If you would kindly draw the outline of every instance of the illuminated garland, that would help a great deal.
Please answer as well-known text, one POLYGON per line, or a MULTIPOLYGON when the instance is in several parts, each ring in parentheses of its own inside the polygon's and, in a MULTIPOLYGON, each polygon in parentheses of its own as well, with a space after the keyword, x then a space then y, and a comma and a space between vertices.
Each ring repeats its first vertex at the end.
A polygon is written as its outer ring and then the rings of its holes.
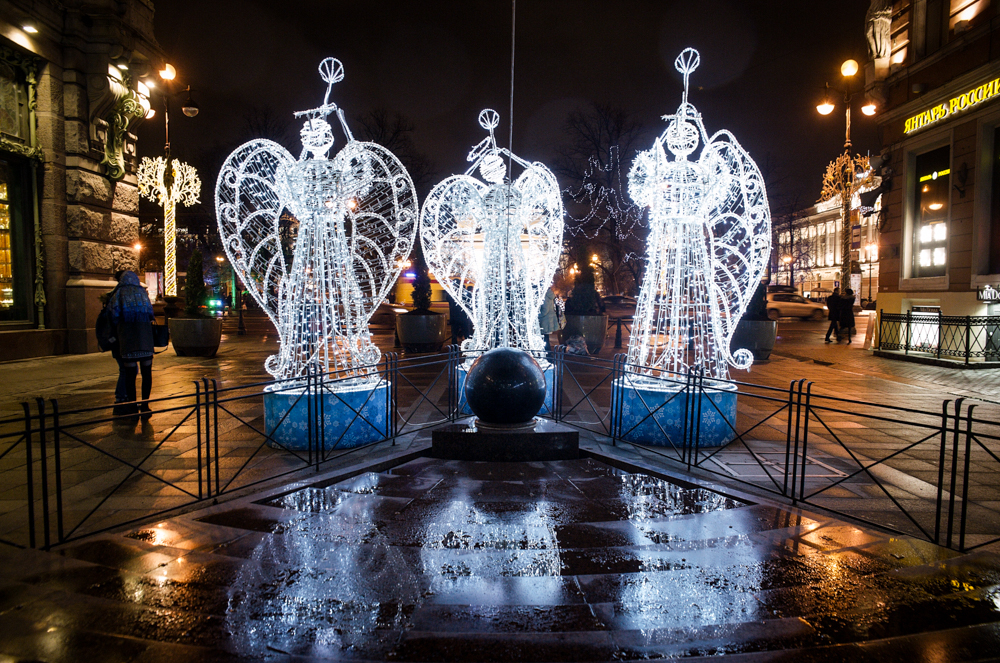
POLYGON ((427 263, 439 282, 468 315, 475 325, 474 336, 463 343, 463 350, 488 350, 498 347, 513 347, 528 351, 545 349, 538 322, 538 313, 558 263, 563 233, 563 206, 555 176, 542 163, 525 161, 504 148, 498 148, 494 134, 500 118, 494 110, 486 109, 479 114, 479 123, 490 135, 472 149, 467 159, 473 165, 463 174, 450 177, 435 186, 425 202, 421 217, 421 240, 427 263), (511 183, 507 169, 512 161, 525 170, 511 183), (477 166, 485 183, 471 176, 477 166))
POLYGON ((629 194, 638 205, 650 207, 650 230, 647 245, 647 266, 628 349, 628 362, 638 367, 629 369, 642 375, 668 374, 679 377, 696 368, 710 378, 727 379, 729 364, 744 369, 752 364, 753 357, 746 348, 730 353, 730 340, 767 265, 771 249, 771 224, 763 178, 757 166, 729 132, 721 131, 708 138, 699 112, 688 102, 689 76, 701 62, 698 52, 688 47, 675 59, 675 67, 684 75, 684 94, 677 113, 663 117, 670 124, 651 149, 636 156, 629 178, 629 194), (696 160, 688 160, 703 145, 696 160))
POLYGON ((341 62, 327 57, 318 68, 327 88, 322 107, 294 114, 306 120, 300 133, 304 149, 298 161, 279 144, 266 140, 253 140, 236 149, 225 162, 216 185, 216 209, 225 251, 247 289, 276 324, 281 350, 266 361, 266 369, 278 379, 300 378, 311 370, 371 382, 379 378, 370 368, 381 356, 369 333, 368 320, 386 296, 414 242, 419 211, 415 190, 407 171, 395 156, 380 145, 355 140, 347 125, 343 110, 328 100, 333 85, 344 78, 341 62), (286 266, 279 233, 279 218, 286 207, 300 221, 291 267, 286 266), (331 159, 326 158, 334 142, 332 127, 324 118, 336 112, 348 143, 331 159))
POLYGON ((176 273, 176 229, 175 208, 178 203, 187 206, 198 204, 201 187, 201 182, 195 168, 176 159, 169 159, 169 157, 142 158, 137 174, 140 193, 161 206, 164 211, 164 235, 165 249, 164 272, 164 293, 168 296, 177 296, 176 273), (167 172, 168 159, 172 166, 171 171, 167 172))

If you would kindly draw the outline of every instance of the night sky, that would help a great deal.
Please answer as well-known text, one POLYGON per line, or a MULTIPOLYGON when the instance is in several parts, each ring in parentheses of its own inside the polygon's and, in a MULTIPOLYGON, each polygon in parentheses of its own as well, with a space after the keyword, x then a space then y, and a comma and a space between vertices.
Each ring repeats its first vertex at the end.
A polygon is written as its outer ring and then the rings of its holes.
MULTIPOLYGON (((815 110, 825 82, 840 83, 839 63, 851 56, 863 64, 867 56, 863 32, 868 0, 801 2, 750 0, 652 1, 520 0, 517 4, 513 150, 522 157, 553 164, 568 112, 594 102, 615 104, 634 111, 649 131, 644 146, 666 127, 659 116, 676 111, 681 99, 681 77, 673 68, 674 57, 687 45, 701 51, 701 66, 693 75, 690 101, 702 112, 708 132, 729 128, 762 168, 770 160, 772 197, 807 207, 817 199, 825 166, 843 148, 844 107, 823 118, 815 110)), ((511 3, 505 0, 450 2, 346 2, 251 0, 158 0, 154 34, 178 71, 177 84, 190 84, 202 112, 193 120, 171 112, 171 141, 175 156, 214 164, 214 172, 203 173, 203 200, 210 199, 221 160, 240 138, 249 106, 268 106, 289 123, 289 151, 298 156, 298 123, 291 113, 320 105, 325 88, 316 69, 323 57, 334 56, 344 62, 346 80, 334 86, 331 99, 344 108, 354 132, 360 128, 355 118, 376 106, 404 114, 415 124, 414 143, 435 164, 435 181, 465 169, 468 150, 486 135, 477 123, 478 110, 490 106, 502 114, 497 140, 507 144, 510 84, 511 3)), ((853 140, 856 152, 880 151, 874 119, 860 115, 860 97, 854 104, 853 140)), ((161 113, 139 127, 141 157, 162 154, 163 119, 161 113)), ((345 143, 337 127, 335 151, 345 143)))

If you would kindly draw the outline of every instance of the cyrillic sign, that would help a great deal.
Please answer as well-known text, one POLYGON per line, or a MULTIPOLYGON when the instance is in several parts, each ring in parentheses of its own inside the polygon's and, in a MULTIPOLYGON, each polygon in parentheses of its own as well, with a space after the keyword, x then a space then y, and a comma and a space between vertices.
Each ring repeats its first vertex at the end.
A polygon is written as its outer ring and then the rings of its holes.
POLYGON ((942 120, 954 114, 990 100, 1000 94, 1000 77, 978 86, 964 93, 920 113, 906 120, 904 126, 904 133, 910 133, 942 120))

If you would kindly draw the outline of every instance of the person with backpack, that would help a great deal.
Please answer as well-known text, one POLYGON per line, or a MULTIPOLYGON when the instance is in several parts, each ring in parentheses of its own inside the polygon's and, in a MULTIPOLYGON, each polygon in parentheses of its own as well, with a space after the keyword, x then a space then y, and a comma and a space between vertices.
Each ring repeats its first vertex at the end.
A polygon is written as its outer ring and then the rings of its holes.
POLYGON ((146 289, 140 282, 137 275, 131 271, 120 272, 118 287, 113 290, 102 314, 110 324, 111 335, 109 339, 112 355, 118 363, 119 375, 115 393, 116 405, 114 413, 132 415, 139 413, 146 419, 151 414, 147 401, 151 393, 152 381, 151 367, 154 350, 152 322, 154 318, 153 308, 146 289), (137 402, 136 378, 141 370, 142 376, 142 402, 137 402))
POLYGON ((832 294, 827 298, 826 303, 828 310, 828 314, 829 326, 825 338, 826 343, 831 343, 831 334, 832 332, 839 343, 839 307, 841 302, 841 298, 839 294, 839 288, 835 288, 832 294))

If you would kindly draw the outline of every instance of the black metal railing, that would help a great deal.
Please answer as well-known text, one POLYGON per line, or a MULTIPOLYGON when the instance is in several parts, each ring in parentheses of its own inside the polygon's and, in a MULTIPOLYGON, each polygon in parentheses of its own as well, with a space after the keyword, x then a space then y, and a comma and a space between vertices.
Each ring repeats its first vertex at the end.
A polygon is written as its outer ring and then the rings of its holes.
MULTIPOLYGON (((648 374, 619 354, 613 360, 568 355, 562 345, 547 353, 536 353, 551 364, 553 394, 541 415, 588 432, 615 444, 631 444, 649 459, 750 486, 795 504, 804 504, 960 550, 969 550, 1000 541, 1000 519, 994 495, 1000 486, 1000 417, 967 399, 945 400, 939 411, 863 402, 819 392, 811 381, 794 380, 785 388, 709 378, 697 372, 682 375, 648 374)), ((7 498, 0 516, 0 544, 47 548, 114 527, 120 527, 302 471, 318 471, 353 453, 374 458, 375 448, 464 417, 458 385, 459 364, 470 358, 453 345, 443 352, 404 358, 389 352, 379 364, 361 370, 368 378, 365 388, 351 395, 358 376, 312 373, 296 380, 233 384, 201 379, 188 393, 150 401, 152 415, 116 414, 112 405, 64 410, 57 399, 21 403, 22 416, 0 420, 0 474, 7 498), (283 393, 283 410, 266 414, 263 393, 283 393)))
POLYGON ((878 350, 908 354, 915 353, 941 358, 962 360, 966 365, 973 361, 1000 362, 1000 316, 946 316, 930 313, 915 313, 908 311, 902 314, 880 312, 878 350))

